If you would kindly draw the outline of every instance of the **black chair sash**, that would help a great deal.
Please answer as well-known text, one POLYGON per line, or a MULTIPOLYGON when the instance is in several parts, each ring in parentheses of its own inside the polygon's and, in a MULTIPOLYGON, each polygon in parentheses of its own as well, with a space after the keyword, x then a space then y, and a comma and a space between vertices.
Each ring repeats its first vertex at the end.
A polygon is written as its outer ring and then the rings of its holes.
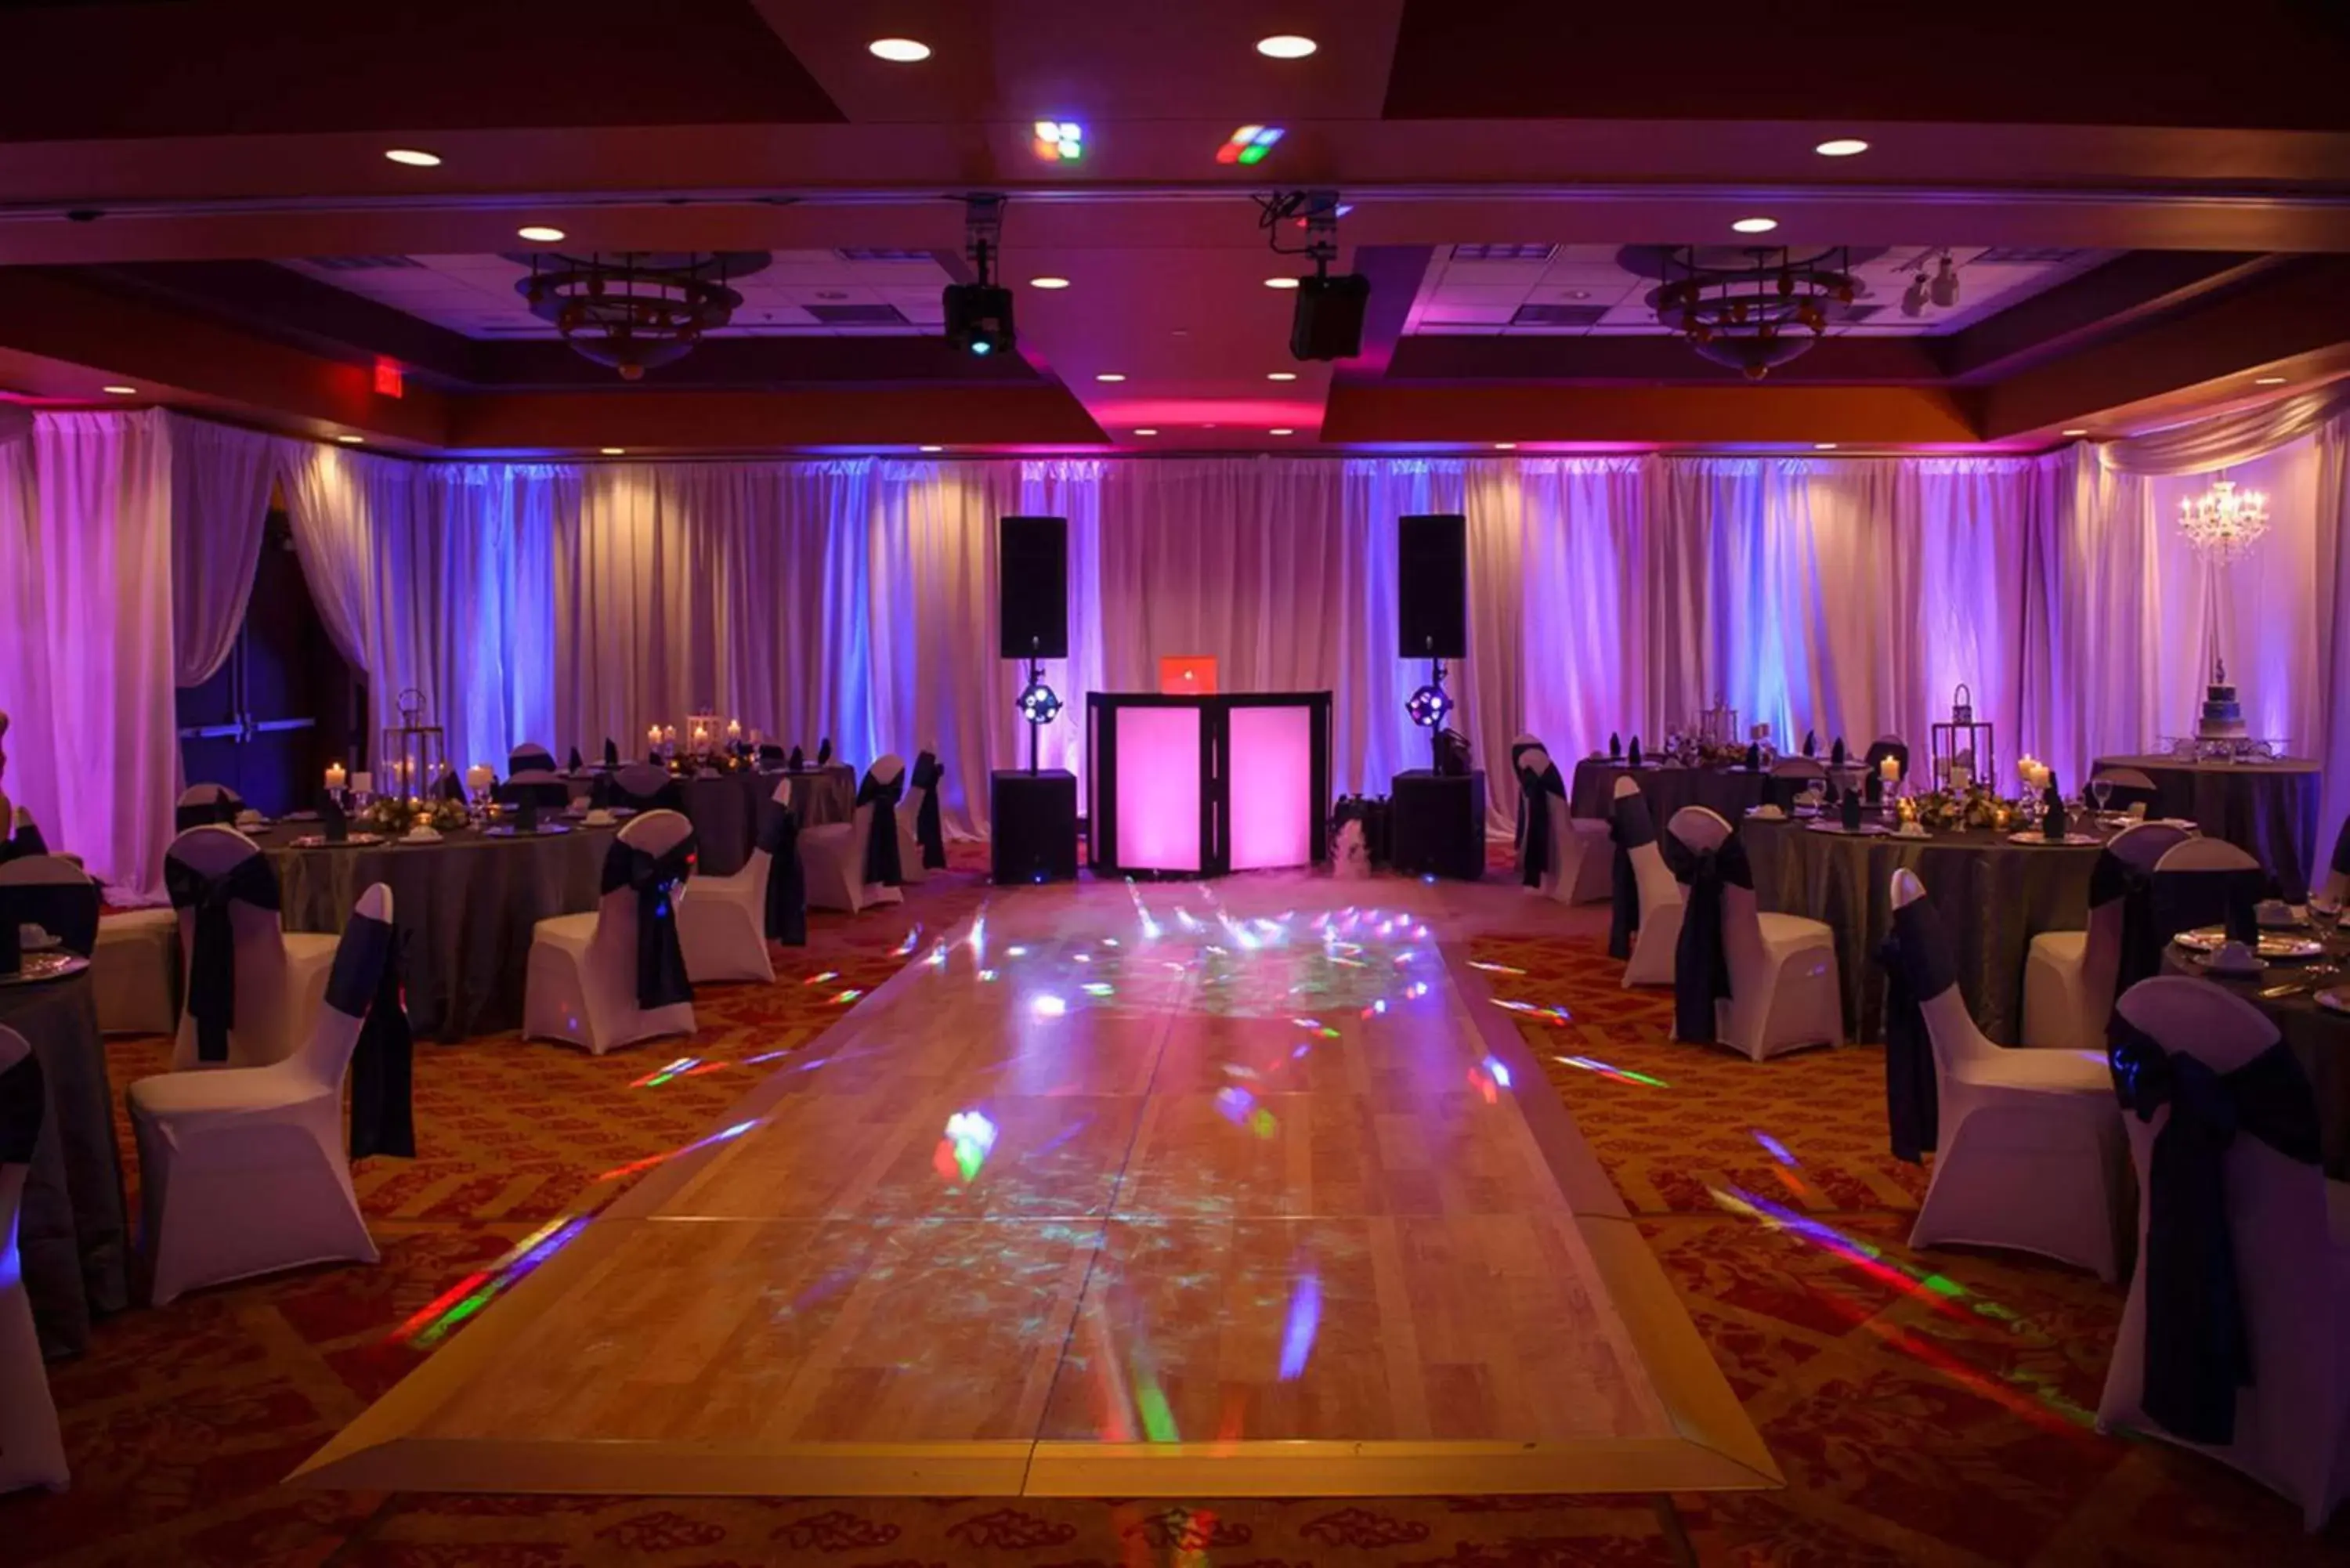
POLYGON ((771 763, 780 766, 785 763, 785 752, 780 744, 770 742, 761 742, 756 749, 758 761, 764 766, 771 763))
POLYGON ((1938 1147, 1939 1079, 1922 1004, 1942 994, 1957 982, 1955 950, 1939 913, 1922 898, 1893 911, 1890 934, 1876 953, 1887 976, 1886 1017, 1886 1099, 1891 1151, 1896 1158, 1914 1164, 1938 1147))
POLYGON ((599 772, 589 778, 588 803, 591 808, 608 810, 614 803, 615 786, 610 773, 599 772))
POLYGON ((917 814, 915 830, 924 868, 933 870, 942 869, 947 866, 938 788, 946 770, 931 752, 924 751, 918 757, 910 774, 910 785, 925 789, 925 795, 917 814))
POLYGON ((402 960, 409 935, 390 923, 363 915, 354 915, 338 947, 326 990, 325 1002, 338 1012, 363 1020, 350 1063, 349 1155, 354 1158, 382 1155, 413 1158, 415 1152, 412 1113, 412 1036, 405 1006, 402 960))
POLYGON ((1540 774, 1522 765, 1517 772, 1522 818, 1520 860, 1521 880, 1525 887, 1538 887, 1549 867, 1552 853, 1552 826, 1547 796, 1565 797, 1566 789, 1560 771, 1555 762, 1540 774))
POLYGON ((1640 921, 1640 904, 1637 875, 1631 861, 1631 850, 1658 842, 1653 819, 1645 795, 1636 794, 1615 800, 1610 821, 1610 836, 1613 846, 1611 870, 1611 923, 1608 951, 1613 958, 1628 961, 1640 921))
POLYGON ((2166 938, 2156 935, 2151 875, 2107 848, 2101 852, 2093 868, 2088 900, 2092 911, 2115 902, 2120 904, 2121 922, 2114 999, 2139 981, 2161 973, 2166 938))
POLYGON ((44 1075, 37 1057, 30 1054, 0 1073, 0 1165, 29 1166, 33 1160, 47 1106, 44 1075))
POLYGON ((2229 940, 2254 946, 2259 939, 2256 906, 2267 888, 2267 874, 2254 867, 2228 870, 2157 870, 2152 877, 2153 929, 2158 950, 2182 931, 2215 925, 2222 926, 2229 940))
POLYGON ((167 893, 174 909, 193 912, 193 936, 186 998, 187 1012, 195 1023, 198 1061, 221 1064, 228 1059, 228 1035, 236 1013, 235 940, 229 906, 235 901, 275 913, 281 909, 277 877, 265 858, 256 853, 242 860, 223 876, 210 876, 168 856, 164 866, 167 893))
POLYGON ((1802 745, 1802 754, 1808 758, 1815 756, 1817 746, 1815 731, 1806 730, 1802 745))
POLYGON ((1665 862, 1687 889, 1676 952, 1674 1039, 1688 1042, 1715 1042, 1718 1037, 1717 1002, 1732 995, 1723 931, 1724 888, 1734 886, 1752 891, 1752 878, 1744 846, 1735 831, 1714 849, 1696 850, 1668 832, 1660 843, 1665 862))
POLYGON ((175 808, 175 832, 185 832, 195 827, 215 825, 233 825, 244 805, 242 799, 225 791, 221 799, 205 803, 179 805, 175 808))
POLYGON ((855 805, 874 807, 865 848, 862 879, 865 884, 895 887, 902 885, 902 867, 894 811, 902 795, 906 781, 903 774, 885 784, 868 771, 855 799, 855 805))
POLYGON ((608 736, 603 744, 603 766, 608 770, 617 769, 620 764, 619 753, 615 742, 608 736))
POLYGON ((509 774, 535 771, 553 772, 556 766, 552 754, 542 748, 525 747, 510 752, 509 760, 509 774))
POLYGON ((806 945, 806 906, 804 870, 795 848, 799 828, 795 810, 771 799, 763 803, 754 846, 771 856, 764 919, 766 939, 793 946, 806 945))
POLYGON ((833 745, 830 737, 823 737, 820 741, 814 764, 820 769, 830 764, 833 755, 833 745))
POLYGON ((442 799, 463 804, 467 800, 463 779, 455 772, 449 772, 442 774, 435 793, 442 799))
POLYGON ((697 839, 690 831, 673 847, 657 856, 617 838, 607 855, 599 892, 606 895, 628 888, 638 896, 637 995, 639 1008, 647 1011, 692 1001, 693 992, 684 964, 675 918, 677 889, 691 874, 697 848, 697 839))
POLYGON ((319 793, 317 808, 324 838, 329 843, 346 843, 348 836, 348 816, 342 805, 338 791, 323 790, 319 793))
MULTIPOLYGON (((2109 1065, 2123 1110, 2147 1123, 2165 1104, 2172 1111, 2151 1147, 2146 1203, 2144 1410, 2165 1429, 2186 1441, 2220 1446, 2234 1440, 2237 1390, 2256 1381, 2225 1194, 2225 1156, 2239 1134, 2254 1137, 2292 1160, 2314 1167, 2320 1158, 2320 1129, 2309 1083, 2290 1050, 2281 1042, 2233 1072, 2220 1075, 2186 1053, 2172 1054, 2116 1012, 2110 1023, 2109 1065)), ((2300 1368, 2271 1366, 2272 1376, 2298 1376, 2300 1368)))
POLYGON ((494 785, 494 799, 503 805, 519 807, 528 803, 543 810, 562 810, 569 804, 568 787, 560 780, 518 780, 510 779, 494 785))
POLYGON ((567 763, 567 770, 572 774, 577 774, 585 771, 585 761, 579 749, 575 745, 568 749, 567 763))
POLYGON ((58 939, 67 950, 86 959, 94 952, 100 918, 101 894, 96 883, 84 878, 71 882, 34 882, 0 884, 0 923, 13 929, 26 924, 38 925, 58 939))
POLYGON ((1522 852, 1521 867, 1523 870, 1523 850, 1528 814, 1526 798, 1523 787, 1523 758, 1528 751, 1541 748, 1541 742, 1527 740, 1513 742, 1511 748, 1511 763, 1513 774, 1520 776, 1522 786, 1517 807, 1513 844, 1522 852))
POLYGON ((44 836, 36 825, 28 820, 16 829, 8 841, 7 854, 0 859, 47 855, 49 851, 44 836))
POLYGON ((806 764, 803 749, 797 745, 791 747, 786 762, 787 771, 796 774, 805 771, 806 764))
POLYGON ((681 787, 675 777, 669 777, 650 794, 640 794, 621 784, 615 777, 610 791, 611 804, 642 811, 657 809, 683 810, 683 794, 681 787))

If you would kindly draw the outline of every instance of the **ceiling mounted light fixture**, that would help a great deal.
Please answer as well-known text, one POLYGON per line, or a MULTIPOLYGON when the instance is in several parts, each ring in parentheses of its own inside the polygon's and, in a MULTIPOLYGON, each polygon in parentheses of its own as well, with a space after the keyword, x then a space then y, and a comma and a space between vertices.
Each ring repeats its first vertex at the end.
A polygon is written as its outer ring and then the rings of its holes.
POLYGON ((1822 156, 1835 158, 1855 156, 1868 151, 1870 145, 1866 140, 1856 138, 1839 138, 1825 140, 1814 147, 1815 153, 1822 156))
POLYGON ((517 229, 517 237, 525 241, 539 244, 558 244, 566 238, 564 230, 546 225, 526 225, 517 229))
POLYGON ((1493 450, 1500 451, 1509 451, 1515 450, 1517 443, 1513 441, 1497 441, 1492 443, 1493 450))
POLYGON ((732 283, 764 269, 773 258, 764 251, 712 253, 531 254, 525 258, 532 271, 515 286, 534 315, 555 325, 567 342, 584 358, 614 368, 624 380, 640 380, 646 369, 684 358, 707 334, 727 326, 743 298, 732 283))
POLYGON ((139 395, 138 388, 123 384, 110 384, 101 388, 102 392, 108 395, 119 397, 130 397, 139 395))
POLYGON ((2231 480, 2219 479, 2199 497, 2183 498, 2180 504, 2180 527, 2193 549, 2225 565, 2244 556, 2269 529, 2265 496, 2260 492, 2239 492, 2231 480))
POLYGON ((1138 437, 1152 437, 1159 433, 1156 428, 1147 427, 1139 427, 1133 430, 1131 433, 1138 437))
POLYGON ((1731 226, 1736 234, 1755 234, 1772 232, 1778 227, 1778 220, 1764 216, 1750 216, 1734 220, 1731 226))
POLYGON ((1252 166, 1261 161, 1285 133, 1282 127, 1250 124, 1238 128, 1218 150, 1215 161, 1221 164, 1252 166))
POLYGON ((1700 355, 1755 380, 1807 351, 1824 335, 1830 319, 1852 303, 1863 288, 1852 274, 1851 252, 1844 246, 1796 254, 1785 247, 1682 248, 1665 253, 1655 264, 1662 282, 1646 300, 1662 325, 1687 339, 1700 355))
POLYGON ((1275 35, 1259 39, 1254 47, 1261 56, 1280 60, 1291 60, 1307 57, 1315 53, 1318 47, 1316 41, 1309 37, 1296 35, 1275 35))
POLYGON ((1276 427, 1269 430, 1268 434, 1274 436, 1290 436, 1295 433, 1294 428, 1288 427, 1276 427))
POLYGON ((925 453, 937 453, 943 451, 943 447, 936 444, 923 444, 919 447, 919 451, 925 453))
POLYGON ((1016 343, 1013 292, 995 282, 995 265, 1000 255, 1005 197, 996 193, 976 193, 965 196, 966 254, 973 265, 973 282, 947 285, 941 296, 944 335, 950 347, 979 358, 1011 353, 1016 343))
POLYGON ((1030 286, 1040 290, 1052 291, 1063 290, 1070 287, 1070 280, 1065 277, 1047 275, 1035 277, 1029 280, 1030 286))
POLYGON ((338 443, 348 445, 361 444, 364 437, 355 434, 338 434, 334 438, 338 443))
POLYGON ((1094 378, 1097 382, 1107 383, 1120 383, 1126 380, 1127 377, 1124 373, 1115 372, 1097 372, 1094 378))
POLYGON ((2265 387, 2287 384, 2289 378, 2282 376, 2255 377, 2253 385, 2265 387))
POLYGON ((1814 442, 1814 451, 1829 452, 1836 450, 1838 443, 1831 441, 1814 442))
POLYGON ((442 160, 439 155, 421 150, 396 148, 385 151, 384 156, 387 160, 408 167, 429 168, 441 166, 442 160))
POLYGON ((1083 158, 1083 125, 1072 120, 1038 119, 1034 125, 1033 152, 1039 160, 1049 162, 1074 162, 1083 158))
POLYGON ((879 59, 892 63, 916 63, 929 58, 932 52, 930 47, 917 40, 904 37, 885 37, 871 41, 868 46, 868 52, 879 59))
POLYGON ((1300 286, 1301 279, 1294 276, 1276 276, 1264 279, 1264 286, 1274 289, 1284 290, 1295 290, 1300 286))
POLYGON ((599 449, 601 455, 609 456, 620 456, 626 454, 624 448, 614 446, 608 446, 599 449))
POLYGON ((1267 372, 1266 379, 1275 382, 1293 382, 1299 379, 1297 373, 1286 371, 1267 372))
POLYGON ((2061 435, 2070 438, 2080 438, 2088 436, 2091 432, 2085 428, 2068 428, 2060 431, 2061 435))

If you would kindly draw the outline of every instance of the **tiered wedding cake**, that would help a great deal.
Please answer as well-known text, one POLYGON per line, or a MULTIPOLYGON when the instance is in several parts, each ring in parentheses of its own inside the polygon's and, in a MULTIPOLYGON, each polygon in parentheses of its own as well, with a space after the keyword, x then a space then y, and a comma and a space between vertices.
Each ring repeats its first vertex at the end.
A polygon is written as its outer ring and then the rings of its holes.
POLYGON ((2213 682, 2208 686, 2198 729, 2199 737, 2206 739, 2241 739, 2248 733, 2235 686, 2227 682, 2224 660, 2215 662, 2213 682))

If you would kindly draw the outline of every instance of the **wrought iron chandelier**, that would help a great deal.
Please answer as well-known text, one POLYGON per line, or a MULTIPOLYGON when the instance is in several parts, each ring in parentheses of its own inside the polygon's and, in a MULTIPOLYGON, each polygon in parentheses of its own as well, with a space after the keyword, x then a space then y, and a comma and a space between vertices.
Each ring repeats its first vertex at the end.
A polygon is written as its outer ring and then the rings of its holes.
POLYGON ((575 350, 590 360, 614 368, 625 380, 641 379, 646 369, 672 362, 688 354, 705 335, 727 325, 743 296, 729 285, 770 265, 769 252, 726 253, 615 253, 580 256, 556 253, 528 254, 530 274, 515 286, 534 314, 554 324, 575 350))
POLYGON ((2243 557, 2268 530, 2265 495, 2258 492, 2239 492, 2232 481, 2220 479, 2202 496, 2181 499, 2180 529, 2196 550, 2225 565, 2243 557))
POLYGON ((1647 298, 1661 324, 1688 340, 1699 354, 1755 380, 1804 353, 1824 335, 1826 326, 1865 289, 1851 274, 1851 252, 1845 246, 1799 254, 1785 247, 1683 247, 1664 252, 1654 274, 1662 280, 1647 298))

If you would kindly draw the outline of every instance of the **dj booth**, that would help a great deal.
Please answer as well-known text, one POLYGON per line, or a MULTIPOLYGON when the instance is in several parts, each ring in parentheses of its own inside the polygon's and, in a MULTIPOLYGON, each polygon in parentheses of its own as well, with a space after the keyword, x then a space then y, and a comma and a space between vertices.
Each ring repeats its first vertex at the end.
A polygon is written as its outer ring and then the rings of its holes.
POLYGON ((1318 863, 1327 858, 1330 791, 1331 693, 1320 692, 1214 695, 1092 693, 1087 699, 1087 860, 1098 874, 1147 877, 1193 877, 1318 863))

